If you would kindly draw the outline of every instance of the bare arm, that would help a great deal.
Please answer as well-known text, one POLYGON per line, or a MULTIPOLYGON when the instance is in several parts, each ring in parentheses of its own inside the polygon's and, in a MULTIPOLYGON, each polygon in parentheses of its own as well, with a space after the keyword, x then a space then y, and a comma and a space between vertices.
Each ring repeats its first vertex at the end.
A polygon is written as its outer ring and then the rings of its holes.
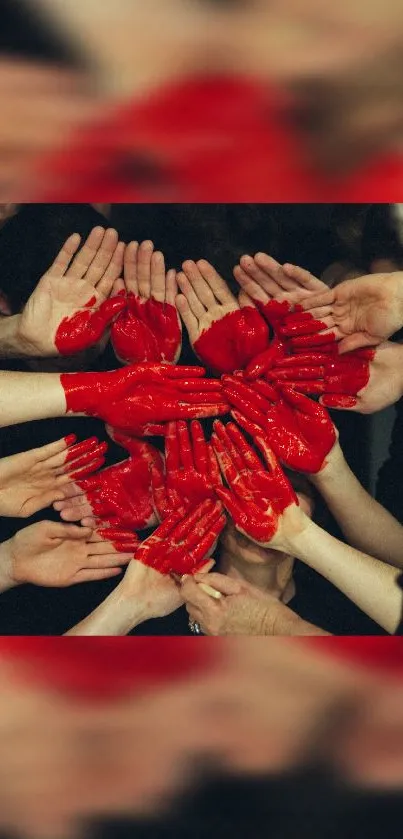
POLYGON ((311 481, 319 491, 342 530, 348 543, 359 550, 374 556, 398 568, 403 568, 403 526, 364 489, 346 462, 340 447, 337 443, 323 469, 315 475, 310 476, 311 481))
POLYGON ((63 416, 66 412, 66 400, 59 374, 50 374, 0 371, 0 428, 28 421, 58 417, 63 416))

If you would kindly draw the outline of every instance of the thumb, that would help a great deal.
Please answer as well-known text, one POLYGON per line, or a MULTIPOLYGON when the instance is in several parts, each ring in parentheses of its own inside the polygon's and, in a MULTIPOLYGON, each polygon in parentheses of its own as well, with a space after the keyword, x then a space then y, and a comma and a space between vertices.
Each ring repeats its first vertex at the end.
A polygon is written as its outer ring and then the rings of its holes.
POLYGON ((338 347, 339 354, 344 354, 363 347, 373 346, 379 344, 380 341, 370 337, 364 332, 356 332, 340 340, 338 347))
POLYGON ((327 408, 333 409, 353 411, 359 412, 357 397, 337 394, 329 394, 324 396, 319 399, 319 403, 327 408))
POLYGON ((116 297, 111 297, 102 303, 98 310, 98 314, 100 317, 104 326, 108 326, 113 320, 126 306, 126 299, 122 296, 114 296, 116 297))
MULTIPOLYGON (((222 574, 215 572, 213 572, 208 574, 208 584, 213 588, 225 595, 235 595, 241 593, 242 589, 242 585, 240 581, 222 574)), ((197 583, 205 583, 206 581, 205 573, 198 573, 193 577, 197 583)))

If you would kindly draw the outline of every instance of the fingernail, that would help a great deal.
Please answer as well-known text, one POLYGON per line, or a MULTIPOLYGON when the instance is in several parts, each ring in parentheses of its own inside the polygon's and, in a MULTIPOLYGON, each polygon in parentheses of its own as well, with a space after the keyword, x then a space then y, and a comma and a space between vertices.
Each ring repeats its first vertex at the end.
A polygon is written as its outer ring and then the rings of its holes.
POLYGON ((69 446, 75 443, 77 439, 77 438, 75 434, 69 434, 64 438, 65 440, 66 445, 69 446))

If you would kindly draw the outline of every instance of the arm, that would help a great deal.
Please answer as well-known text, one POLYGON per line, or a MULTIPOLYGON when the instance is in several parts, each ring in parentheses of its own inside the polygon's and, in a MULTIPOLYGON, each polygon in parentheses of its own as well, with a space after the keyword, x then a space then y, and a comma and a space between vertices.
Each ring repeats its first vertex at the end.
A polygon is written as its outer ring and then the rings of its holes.
POLYGON ((23 348, 19 339, 19 329, 20 315, 15 315, 11 316, 0 316, 0 358, 18 358, 30 354, 24 352, 23 348))
POLYGON ((307 519, 305 528, 296 536, 291 536, 288 546, 293 555, 315 570, 334 585, 372 619, 390 633, 394 633, 401 620, 402 610, 402 593, 397 583, 399 572, 390 566, 337 540, 311 521, 307 519))
POLYGON ((58 374, 14 372, 0 371, 0 428, 28 421, 60 417, 66 413, 66 400, 60 378, 58 374))
POLYGON ((319 473, 310 476, 311 481, 318 490, 341 528, 348 543, 359 550, 372 555, 398 568, 403 568, 403 526, 363 488, 345 460, 340 446, 337 444, 329 456, 326 464, 319 473))

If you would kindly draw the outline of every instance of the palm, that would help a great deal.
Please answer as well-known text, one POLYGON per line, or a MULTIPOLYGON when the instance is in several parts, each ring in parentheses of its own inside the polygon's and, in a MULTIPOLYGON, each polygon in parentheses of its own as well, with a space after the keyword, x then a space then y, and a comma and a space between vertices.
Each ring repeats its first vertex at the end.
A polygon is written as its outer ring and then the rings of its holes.
POLYGON ((144 596, 144 592, 147 591, 147 601, 152 604, 150 617, 166 617, 183 605, 183 600, 179 588, 171 577, 156 570, 134 559, 128 565, 122 585, 134 598, 138 599, 144 596))
POLYGON ((343 337, 359 333, 362 337, 362 343, 374 345, 380 343, 400 329, 401 323, 396 297, 396 279, 397 274, 374 274, 347 281, 336 288, 333 309, 333 316, 335 324, 343 337))

